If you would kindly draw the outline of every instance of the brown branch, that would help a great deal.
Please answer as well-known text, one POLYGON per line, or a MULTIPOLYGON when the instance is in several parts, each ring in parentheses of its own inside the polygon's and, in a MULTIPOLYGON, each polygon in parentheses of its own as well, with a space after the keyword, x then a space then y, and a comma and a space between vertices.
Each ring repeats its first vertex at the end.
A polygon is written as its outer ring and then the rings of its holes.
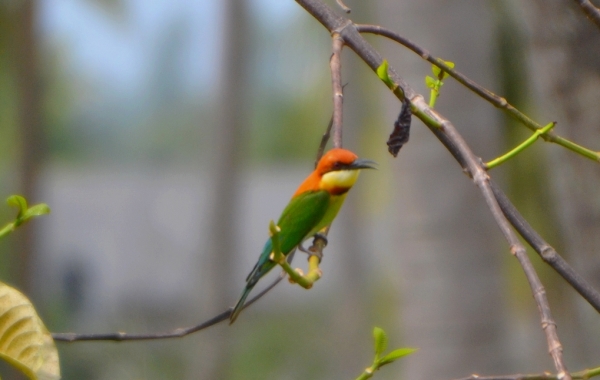
MULTIPOLYGON (((177 328, 171 331, 155 333, 130 333, 122 332, 89 334, 81 333, 50 333, 55 341, 71 343, 85 341, 112 341, 116 342, 133 341, 154 340, 180 338, 205 329, 229 319, 231 313, 234 309, 231 307, 223 312, 197 325, 184 328, 177 328)), ((243 305, 243 309, 245 309, 260 299, 284 279, 287 275, 283 270, 272 283, 243 305)), ((315 236, 313 243, 309 250, 314 254, 321 257, 323 256, 323 251, 326 245, 326 239, 322 236, 315 236)), ((293 252, 288 255, 287 261, 291 263, 293 259, 295 252, 293 252)))
POLYGON ((459 380, 559 380, 558 376, 547 374, 515 374, 511 375, 489 376, 472 375, 466 378, 456 379, 459 380))
MULTIPOLYGON (((184 328, 179 328, 165 332, 141 334, 129 333, 123 332, 90 334, 70 333, 52 333, 53 340, 62 342, 95 341, 118 341, 116 342, 129 341, 154 340, 165 339, 180 338, 202 330, 206 329, 223 321, 228 320, 233 308, 231 307, 225 311, 197 325, 184 328)), ((268 286, 254 297, 244 304, 243 309, 245 309, 261 298, 266 294, 286 277, 286 273, 283 270, 278 277, 268 286)), ((287 260, 291 262, 293 256, 293 252, 287 260)))
POLYGON ((325 132, 322 136, 320 144, 317 153, 316 159, 314 165, 315 169, 317 167, 318 163, 323 155, 326 145, 330 137, 330 135, 333 123, 333 117, 332 115, 329 122, 325 132))
MULTIPOLYGON (((494 195, 489 182, 489 177, 480 160, 472 151, 450 121, 446 119, 434 110, 429 108, 422 95, 417 94, 391 67, 389 73, 392 80, 402 88, 405 97, 409 99, 413 107, 413 113, 423 121, 429 128, 451 152, 471 177, 480 190, 498 225, 509 244, 511 253, 515 255, 519 261, 528 280, 540 313, 542 328, 545 333, 550 354, 553 360, 560 379, 571 379, 562 358, 562 347, 558 338, 556 328, 542 284, 526 254, 525 248, 520 242, 503 213, 494 195)), ((295 0, 330 31, 338 33, 348 46, 375 71, 381 64, 383 60, 376 50, 361 36, 357 27, 348 20, 335 14, 329 7, 317 0, 295 0)))
POLYGON ((574 0, 582 9, 583 11, 590 20, 595 23, 597 27, 600 28, 600 9, 598 8, 588 0, 574 0))
MULTIPOLYGON (((399 43, 415 53, 425 60, 441 68, 460 83, 496 107, 503 110, 509 115, 534 132, 544 127, 513 106, 504 98, 485 88, 458 71, 450 67, 442 60, 431 55, 426 49, 422 48, 413 42, 390 30, 376 25, 367 25, 359 24, 354 26, 361 33, 369 33, 383 36, 399 43)), ((595 161, 600 161, 600 153, 591 150, 578 145, 560 136, 553 131, 550 131, 540 136, 546 141, 554 143, 576 152, 586 157, 595 161)))
POLYGON ((342 148, 343 114, 343 88, 341 78, 341 51, 343 47, 343 41, 337 33, 333 31, 332 36, 332 49, 333 51, 330 60, 330 65, 332 81, 333 105, 332 130, 333 128, 333 146, 336 148, 342 148))
POLYGON ((351 8, 350 8, 344 4, 342 0, 336 0, 337 3, 340 8, 346 13, 351 13, 351 8))
MULTIPOLYGON (((495 183, 491 182, 494 193, 505 215, 513 226, 542 258, 546 262, 583 296, 596 310, 600 313, 600 294, 582 277, 547 243, 536 232, 519 213, 499 187, 495 183)), ((446 66, 442 60, 431 56, 429 52, 414 43, 394 32, 376 25, 357 25, 358 32, 371 33, 389 38, 403 45, 419 55, 424 59, 440 67, 446 71, 458 81, 489 102, 500 108, 505 108, 510 111, 519 112, 503 98, 486 89, 459 72, 446 66)), ((455 158, 459 158, 454 154, 455 158)))
MULTIPOLYGON (((542 373, 540 374, 516 374, 508 375, 486 376, 482 376, 474 374, 468 377, 455 380, 558 380, 562 379, 558 376, 547 373, 542 373)), ((576 372, 571 374, 573 380, 586 380, 600 375, 600 368, 596 368, 588 369, 576 372)))
POLYGON ((560 275, 596 310, 600 313, 600 294, 577 272, 566 262, 562 256, 539 235, 523 217, 496 183, 490 179, 490 184, 497 200, 504 214, 513 226, 528 243, 540 256, 549 265, 560 275))

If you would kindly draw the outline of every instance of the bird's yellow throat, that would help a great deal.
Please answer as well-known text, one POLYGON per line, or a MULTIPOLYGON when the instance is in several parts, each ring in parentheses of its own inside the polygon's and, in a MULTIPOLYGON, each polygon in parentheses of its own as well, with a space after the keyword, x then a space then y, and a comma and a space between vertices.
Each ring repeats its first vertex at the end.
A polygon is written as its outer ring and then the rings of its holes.
POLYGON ((335 193, 344 192, 350 189, 354 184, 357 180, 359 175, 360 170, 339 170, 329 172, 323 175, 320 182, 320 188, 327 191, 331 193, 335 193))

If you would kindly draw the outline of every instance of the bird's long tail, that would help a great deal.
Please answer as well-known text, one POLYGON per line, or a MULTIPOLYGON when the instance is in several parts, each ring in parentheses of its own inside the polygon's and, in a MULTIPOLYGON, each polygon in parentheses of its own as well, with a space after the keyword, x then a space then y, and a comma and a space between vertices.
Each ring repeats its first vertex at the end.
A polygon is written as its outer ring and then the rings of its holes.
POLYGON ((232 313, 231 313, 229 318, 230 320, 229 324, 231 325, 235 321, 239 314, 242 310, 246 300, 252 289, 256 283, 249 282, 244 289, 244 290, 239 300, 233 309, 232 313))

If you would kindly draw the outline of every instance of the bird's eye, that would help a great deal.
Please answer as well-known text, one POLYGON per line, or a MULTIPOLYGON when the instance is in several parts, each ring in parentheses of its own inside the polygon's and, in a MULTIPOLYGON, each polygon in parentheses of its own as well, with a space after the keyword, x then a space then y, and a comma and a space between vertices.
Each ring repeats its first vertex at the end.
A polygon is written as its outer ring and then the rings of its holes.
POLYGON ((338 170, 342 168, 342 166, 341 162, 337 161, 333 164, 333 170, 338 170))

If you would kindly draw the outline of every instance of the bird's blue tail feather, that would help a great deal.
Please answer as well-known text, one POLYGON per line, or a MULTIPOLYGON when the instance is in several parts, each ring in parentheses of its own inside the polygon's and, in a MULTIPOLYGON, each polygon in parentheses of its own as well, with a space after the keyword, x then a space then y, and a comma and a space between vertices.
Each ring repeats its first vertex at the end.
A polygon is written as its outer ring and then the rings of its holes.
POLYGON ((268 258, 272 250, 271 239, 268 239, 261 255, 258 261, 246 279, 246 285, 240 298, 230 315, 230 324, 232 324, 242 310, 246 299, 251 291, 259 280, 261 278, 273 268, 276 264, 268 258))

